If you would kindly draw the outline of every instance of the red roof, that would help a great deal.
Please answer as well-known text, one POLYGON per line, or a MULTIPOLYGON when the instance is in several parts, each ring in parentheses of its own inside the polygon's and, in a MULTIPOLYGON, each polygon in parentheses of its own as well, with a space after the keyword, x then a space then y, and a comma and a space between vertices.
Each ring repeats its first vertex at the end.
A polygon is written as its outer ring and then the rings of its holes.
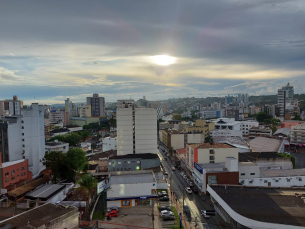
POLYGON ((186 148, 179 148, 181 149, 176 149, 176 152, 177 150, 179 154, 186 154, 186 148))

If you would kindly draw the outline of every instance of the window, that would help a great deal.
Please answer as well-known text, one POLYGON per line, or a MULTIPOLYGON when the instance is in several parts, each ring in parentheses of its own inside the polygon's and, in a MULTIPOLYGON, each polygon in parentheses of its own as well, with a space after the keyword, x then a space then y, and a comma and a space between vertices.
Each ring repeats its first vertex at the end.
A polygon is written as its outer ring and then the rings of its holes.
POLYGON ((214 160, 214 156, 210 156, 210 160, 214 160))
POLYGON ((255 175, 255 173, 250 173, 250 175, 255 175))
POLYGON ((6 177, 10 174, 9 173, 10 172, 5 173, 5 177, 6 177))
POLYGON ((215 175, 211 176, 208 176, 208 184, 218 184, 217 180, 217 176, 215 175))
POLYGON ((23 125, 22 128, 23 129, 24 129, 23 125))
POLYGON ((15 177, 12 177, 11 180, 15 180, 15 177))
POLYGON ((246 173, 241 173, 241 176, 244 176, 245 174, 246 173))
POLYGON ((21 122, 22 123, 24 123, 23 119, 21 122))
POLYGON ((215 153, 214 150, 210 150, 210 154, 214 154, 215 153))
POLYGON ((275 182, 278 182, 278 180, 275 180, 275 182))
POLYGON ((24 139, 21 140, 24 141, 24 139))
POLYGON ((24 136, 24 133, 22 133, 22 136, 24 136))
POLYGON ((9 182, 9 179, 6 179, 5 182, 9 182))
POLYGON ((25 173, 21 173, 21 176, 25 176, 27 174, 25 173))
POLYGON ((12 170, 11 173, 13 176, 15 174, 15 170, 12 170))
POLYGON ((140 162, 141 161, 137 161, 138 165, 140 162))
POLYGON ((121 162, 118 162, 118 164, 121 164, 121 162))
POLYGON ((264 179, 264 183, 267 183, 269 181, 265 180, 264 179))
POLYGON ((128 164, 130 164, 130 161, 128 161, 128 164))

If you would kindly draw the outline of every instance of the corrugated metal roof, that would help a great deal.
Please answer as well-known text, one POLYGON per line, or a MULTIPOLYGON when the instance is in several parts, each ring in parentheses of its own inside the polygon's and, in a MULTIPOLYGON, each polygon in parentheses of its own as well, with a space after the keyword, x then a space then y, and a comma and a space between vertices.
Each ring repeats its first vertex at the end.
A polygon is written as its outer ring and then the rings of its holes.
POLYGON ((111 184, 128 184, 145 183, 150 183, 155 182, 153 175, 150 173, 146 174, 131 174, 125 175, 111 176, 111 184))
POLYGON ((58 192, 59 190, 64 188, 65 186, 66 185, 58 184, 49 184, 35 190, 31 193, 27 195, 27 197, 40 198, 46 198, 48 197, 54 193, 58 192))
POLYGON ((291 130, 288 128, 280 128, 282 129, 279 129, 272 135, 283 134, 285 135, 288 136, 291 130))

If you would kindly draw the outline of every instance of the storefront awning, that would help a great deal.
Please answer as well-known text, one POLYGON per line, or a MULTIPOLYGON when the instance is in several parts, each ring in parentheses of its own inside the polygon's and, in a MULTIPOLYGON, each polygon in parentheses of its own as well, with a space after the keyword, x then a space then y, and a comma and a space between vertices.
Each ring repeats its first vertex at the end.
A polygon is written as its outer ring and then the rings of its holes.
POLYGON ((301 143, 298 143, 298 146, 305 146, 301 143))

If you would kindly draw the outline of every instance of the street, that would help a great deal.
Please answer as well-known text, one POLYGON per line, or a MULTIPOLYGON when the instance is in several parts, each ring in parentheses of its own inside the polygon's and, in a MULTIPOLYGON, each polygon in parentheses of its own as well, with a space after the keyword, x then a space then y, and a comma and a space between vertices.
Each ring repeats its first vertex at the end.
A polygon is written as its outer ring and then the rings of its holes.
MULTIPOLYGON (((191 212, 191 225, 197 224, 197 228, 206 228, 213 229, 226 228, 226 226, 222 224, 221 227, 215 222, 214 218, 217 217, 219 222, 221 220, 219 216, 212 216, 208 219, 204 219, 200 214, 200 210, 210 210, 214 208, 210 204, 209 198, 204 193, 198 194, 188 194, 184 189, 189 186, 185 180, 184 180, 180 174, 183 171, 177 169, 173 172, 171 168, 173 165, 170 160, 171 159, 164 160, 168 151, 165 146, 159 146, 158 153, 162 164, 165 169, 168 173, 168 182, 170 185, 171 189, 182 207, 183 199, 184 194, 184 205, 186 205, 190 208, 191 212), (162 151, 165 150, 165 152, 162 151)), ((192 177, 187 177, 192 180, 192 177)))

